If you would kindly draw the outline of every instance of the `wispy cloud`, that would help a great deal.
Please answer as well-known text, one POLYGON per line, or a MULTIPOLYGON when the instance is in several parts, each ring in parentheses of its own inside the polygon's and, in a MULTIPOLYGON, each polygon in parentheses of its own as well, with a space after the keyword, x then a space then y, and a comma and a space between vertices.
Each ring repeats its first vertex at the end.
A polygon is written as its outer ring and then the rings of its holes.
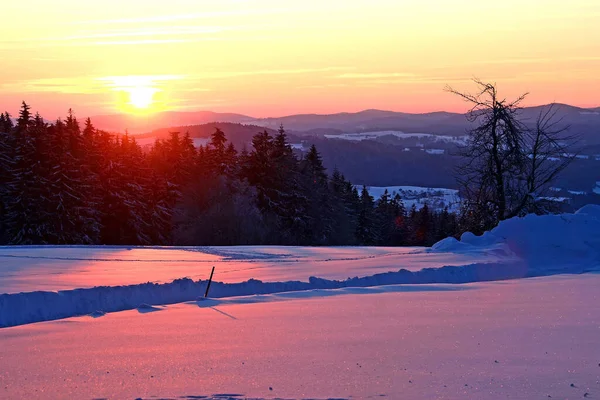
MULTIPOLYGON (((429 76, 427 73, 419 74, 408 72, 368 72, 346 73, 338 75, 335 78, 352 81, 352 85, 363 87, 376 87, 386 85, 409 84, 437 84, 441 82, 447 83, 452 82, 459 82, 468 81, 473 78, 462 76, 449 76, 435 75, 430 72, 429 76)), ((328 84, 326 85, 316 85, 313 87, 334 87, 334 85, 328 84)))
POLYGON ((96 80, 105 84, 106 86, 118 89, 145 86, 152 86, 168 81, 180 80, 185 77, 181 75, 125 75, 123 76, 112 76, 97 78, 96 80))
POLYGON ((31 93, 40 92, 69 93, 67 94, 84 94, 101 93, 106 91, 105 86, 92 78, 80 77, 72 78, 54 78, 36 79, 6 83, 0 86, 2 91, 11 92, 27 92, 31 93))
POLYGON ((84 20, 75 22, 72 24, 81 25, 89 25, 94 24, 99 25, 122 24, 136 24, 159 23, 168 23, 173 22, 224 17, 250 16, 276 14, 285 13, 293 10, 289 8, 280 8, 278 9, 264 9, 225 11, 218 11, 195 13, 170 15, 137 17, 115 19, 93 20, 84 20))
POLYGON ((123 40, 101 41, 95 41, 84 45, 108 46, 115 45, 115 46, 134 45, 146 45, 165 44, 188 43, 193 42, 199 40, 183 39, 142 39, 138 40, 123 40))
POLYGON ((65 41, 89 39, 124 37, 151 36, 171 36, 188 35, 211 34, 219 33, 227 30, 231 30, 235 29, 231 27, 211 26, 187 26, 185 27, 169 27, 158 29, 114 30, 114 31, 95 33, 90 33, 63 37, 43 39, 46 41, 65 41))
POLYGON ((353 69, 350 67, 345 67, 341 66, 337 67, 312 68, 284 69, 269 69, 249 71, 212 72, 209 72, 198 75, 197 78, 222 78, 235 77, 259 75, 290 75, 307 74, 321 72, 329 72, 353 69))
POLYGON ((516 64, 514 65, 525 64, 534 64, 557 63, 561 63, 577 61, 600 61, 600 56, 592 55, 594 56, 588 56, 566 57, 563 56, 554 58, 514 58, 494 60, 481 60, 476 62, 476 64, 491 65, 516 64))
POLYGON ((371 72, 366 73, 348 73, 342 74, 337 76, 337 78, 344 79, 371 79, 392 78, 406 78, 415 77, 416 75, 412 73, 405 73, 395 72, 389 73, 371 72))
POLYGON ((251 70, 231 71, 206 71, 201 73, 185 75, 168 74, 110 76, 98 77, 84 76, 64 78, 49 78, 7 82, 0 84, 1 90, 9 92, 51 92, 79 94, 106 93, 107 89, 112 90, 123 90, 134 87, 168 87, 177 91, 192 92, 202 92, 211 91, 211 87, 206 87, 206 83, 211 81, 239 77, 264 76, 279 76, 326 73, 353 69, 350 67, 335 66, 331 67, 251 70))
POLYGON ((334 83, 330 84, 312 85, 299 86, 298 88, 301 89, 312 89, 331 88, 351 87, 351 85, 350 84, 340 83, 334 83))
POLYGON ((126 75, 122 76, 112 76, 96 78, 92 77, 55 78, 37 79, 8 83, 0 85, 1 90, 9 92, 47 92, 77 94, 84 94, 105 93, 109 90, 125 90, 133 88, 146 87, 155 88, 159 89, 170 81, 180 81, 186 77, 182 75, 126 75))

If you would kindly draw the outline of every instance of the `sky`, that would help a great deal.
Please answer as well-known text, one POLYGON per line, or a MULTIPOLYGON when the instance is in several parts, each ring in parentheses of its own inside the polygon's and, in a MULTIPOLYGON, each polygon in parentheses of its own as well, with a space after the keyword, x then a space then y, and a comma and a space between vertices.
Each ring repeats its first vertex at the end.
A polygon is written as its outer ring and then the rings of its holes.
POLYGON ((452 0, 284 0, 52 0, 10 0, 3 2, 0 29, 0 108, 16 113, 23 99, 48 119, 64 116, 70 107, 82 116, 115 113, 147 114, 165 110, 235 112, 258 117, 305 113, 352 112, 371 108, 409 112, 462 111, 467 105, 443 89, 447 84, 459 90, 474 90, 473 77, 496 83, 502 95, 512 97, 529 91, 528 104, 545 104, 554 101, 587 107, 600 106, 600 0, 452 0))

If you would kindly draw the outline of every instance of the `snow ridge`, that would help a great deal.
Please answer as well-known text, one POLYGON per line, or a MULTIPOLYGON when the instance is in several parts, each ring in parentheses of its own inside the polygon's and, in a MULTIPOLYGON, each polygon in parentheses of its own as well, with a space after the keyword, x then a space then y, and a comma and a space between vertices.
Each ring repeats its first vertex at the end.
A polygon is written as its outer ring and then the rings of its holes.
MULTIPOLYGON (((79 289, 54 292, 35 292, 0 295, 0 328, 77 316, 135 309, 142 304, 157 305, 173 304, 194 300, 202 296, 206 288, 207 280, 194 281, 188 278, 182 278, 166 284, 147 283, 136 285, 79 289)), ((308 282, 293 281, 281 282, 264 282, 252 279, 241 283, 225 283, 213 282, 211 286, 211 297, 216 298, 244 296, 321 289, 337 289, 351 287, 367 287, 396 284, 465 283, 522 278, 540 275, 537 271, 530 270, 525 263, 518 263, 508 264, 475 264, 463 266, 447 266, 440 268, 428 268, 413 272, 403 269, 399 271, 352 278, 341 281, 310 277, 308 282)), ((584 273, 595 269, 578 266, 566 266, 561 269, 554 269, 551 273, 584 273)))

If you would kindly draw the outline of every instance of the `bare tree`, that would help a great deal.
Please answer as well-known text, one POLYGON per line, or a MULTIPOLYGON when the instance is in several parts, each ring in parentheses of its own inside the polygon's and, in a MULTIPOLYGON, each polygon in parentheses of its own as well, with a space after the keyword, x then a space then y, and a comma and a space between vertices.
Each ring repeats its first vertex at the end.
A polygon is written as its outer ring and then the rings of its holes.
POLYGON ((449 87, 446 90, 459 96, 472 105, 466 117, 474 126, 468 133, 468 140, 461 153, 465 160, 458 170, 457 178, 462 190, 462 195, 464 202, 463 209, 481 230, 490 228, 502 220, 533 212, 540 213, 548 211, 540 200, 560 172, 570 164, 575 156, 570 149, 575 144, 575 137, 568 134, 568 127, 561 124, 562 120, 557 117, 557 107, 553 105, 543 108, 534 124, 528 123, 521 118, 521 104, 527 93, 511 101, 499 97, 496 85, 475 80, 479 90, 474 94, 459 92, 449 87))

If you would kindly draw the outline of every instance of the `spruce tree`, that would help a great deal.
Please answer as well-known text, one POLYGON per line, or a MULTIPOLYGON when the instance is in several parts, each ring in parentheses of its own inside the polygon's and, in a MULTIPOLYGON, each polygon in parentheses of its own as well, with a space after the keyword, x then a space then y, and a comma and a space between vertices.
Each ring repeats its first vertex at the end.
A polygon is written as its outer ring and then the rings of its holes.
POLYGON ((374 200, 365 186, 363 186, 360 197, 360 205, 358 217, 357 231, 356 234, 358 240, 361 245, 374 245, 378 242, 379 238, 377 230, 374 206, 374 200))
POLYGON ((315 244, 326 244, 331 238, 334 232, 332 215, 333 211, 329 198, 328 179, 321 157, 317 150, 313 143, 302 162, 301 169, 304 180, 304 189, 308 200, 304 215, 306 219, 306 230, 304 240, 305 242, 315 244))
POLYGON ((0 116, 0 244, 5 244, 7 240, 5 231, 6 227, 5 219, 6 203, 8 191, 8 187, 7 186, 10 180, 10 172, 12 168, 13 157, 11 144, 10 140, 12 137, 11 133, 12 129, 12 122, 8 113, 1 113, 0 116))
POLYGON ((7 241, 12 244, 42 244, 47 243, 48 222, 47 217, 48 208, 46 204, 48 185, 43 166, 42 144, 44 139, 44 125, 41 117, 32 118, 29 106, 23 101, 18 121, 10 140, 13 148, 13 162, 8 171, 9 176, 5 191, 5 226, 7 241))
POLYGON ((344 177, 336 167, 333 172, 330 182, 331 201, 333 225, 333 229, 334 233, 331 238, 329 244, 334 245, 349 245, 356 244, 356 239, 357 221, 356 209, 358 202, 358 196, 354 187, 350 182, 346 181, 344 177), (353 198, 356 193, 356 199, 353 198))

